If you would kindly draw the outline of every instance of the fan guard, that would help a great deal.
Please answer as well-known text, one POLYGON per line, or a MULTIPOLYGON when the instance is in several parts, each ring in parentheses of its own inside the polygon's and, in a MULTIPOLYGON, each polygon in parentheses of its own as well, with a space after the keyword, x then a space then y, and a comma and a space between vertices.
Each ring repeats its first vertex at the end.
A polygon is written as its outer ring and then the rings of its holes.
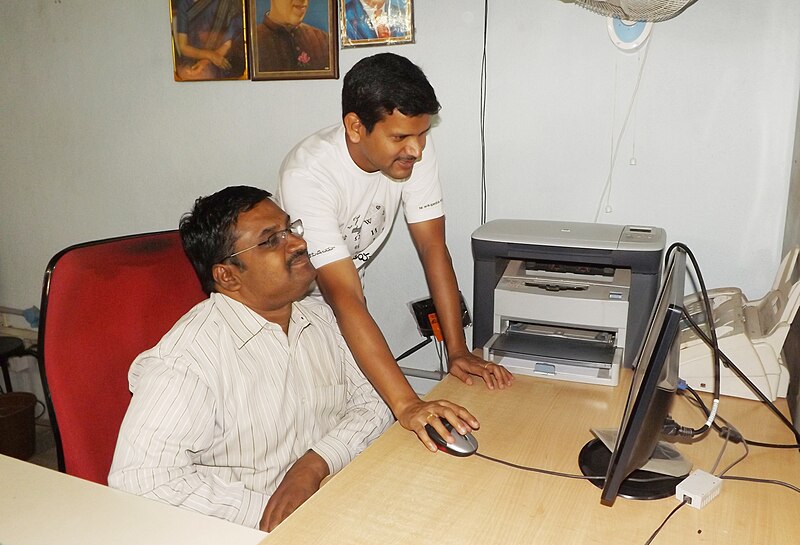
POLYGON ((586 9, 605 16, 631 21, 637 21, 658 22, 673 18, 683 11, 697 0, 572 0, 572 2, 586 9))

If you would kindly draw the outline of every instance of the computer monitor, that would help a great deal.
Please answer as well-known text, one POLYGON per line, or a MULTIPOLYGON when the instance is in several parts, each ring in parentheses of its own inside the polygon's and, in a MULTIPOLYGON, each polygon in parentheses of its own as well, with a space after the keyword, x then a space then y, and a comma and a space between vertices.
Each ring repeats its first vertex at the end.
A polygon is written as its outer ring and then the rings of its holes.
POLYGON ((686 476, 672 477, 640 470, 654 453, 677 388, 680 346, 678 334, 683 302, 686 254, 680 247, 673 248, 663 275, 661 287, 652 310, 642 343, 634 363, 635 369, 624 414, 618 432, 614 450, 610 451, 599 439, 591 440, 581 451, 578 464, 585 475, 606 477, 592 481, 597 487, 602 487, 601 502, 611 506, 617 496, 638 499, 655 499, 674 495, 675 488, 686 476))

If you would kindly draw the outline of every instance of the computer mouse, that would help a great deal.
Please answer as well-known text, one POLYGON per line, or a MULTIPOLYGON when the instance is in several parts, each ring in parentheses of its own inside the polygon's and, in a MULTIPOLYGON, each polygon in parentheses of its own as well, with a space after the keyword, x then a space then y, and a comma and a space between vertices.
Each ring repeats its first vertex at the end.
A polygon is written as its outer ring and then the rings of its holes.
POLYGON ((426 425, 426 430, 430 437, 437 445, 439 450, 455 456, 465 457, 473 454, 477 451, 478 443, 474 436, 470 433, 463 435, 457 432, 447 420, 441 419, 442 423, 452 435, 454 439, 454 443, 447 443, 443 437, 429 424, 426 425))

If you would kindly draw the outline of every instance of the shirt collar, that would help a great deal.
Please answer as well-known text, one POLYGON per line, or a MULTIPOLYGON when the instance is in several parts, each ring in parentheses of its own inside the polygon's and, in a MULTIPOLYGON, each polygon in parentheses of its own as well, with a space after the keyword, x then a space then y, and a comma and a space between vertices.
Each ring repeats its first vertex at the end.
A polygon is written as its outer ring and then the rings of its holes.
MULTIPOLYGON (((248 341, 264 330, 275 330, 282 331, 279 325, 267 320, 246 305, 223 294, 214 292, 210 296, 215 306, 219 311, 222 318, 235 335, 237 349, 243 348, 248 341)), ((292 305, 292 313, 290 317, 290 330, 295 329, 301 330, 311 323, 311 316, 295 301, 292 305)))
POLYGON ((266 12, 264 16, 263 23, 268 29, 275 31, 282 31, 290 33, 299 27, 303 23, 293 26, 289 25, 285 25, 279 24, 271 20, 268 16, 269 12, 266 12))

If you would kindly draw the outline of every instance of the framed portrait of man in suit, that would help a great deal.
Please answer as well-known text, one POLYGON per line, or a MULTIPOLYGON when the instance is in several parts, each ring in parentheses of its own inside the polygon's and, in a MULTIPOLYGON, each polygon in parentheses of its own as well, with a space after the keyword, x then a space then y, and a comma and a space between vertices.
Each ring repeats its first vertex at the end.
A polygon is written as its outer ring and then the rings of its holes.
POLYGON ((337 14, 336 0, 247 0, 249 27, 251 80, 320 79, 338 79, 338 62, 339 58, 336 19, 337 14))
POLYGON ((247 56, 245 50, 245 21, 244 0, 170 0, 170 7, 175 81, 244 80, 248 79, 247 56))
POLYGON ((377 45, 390 45, 414 42, 413 5, 413 0, 340 0, 340 31, 342 47, 351 47, 377 45))

